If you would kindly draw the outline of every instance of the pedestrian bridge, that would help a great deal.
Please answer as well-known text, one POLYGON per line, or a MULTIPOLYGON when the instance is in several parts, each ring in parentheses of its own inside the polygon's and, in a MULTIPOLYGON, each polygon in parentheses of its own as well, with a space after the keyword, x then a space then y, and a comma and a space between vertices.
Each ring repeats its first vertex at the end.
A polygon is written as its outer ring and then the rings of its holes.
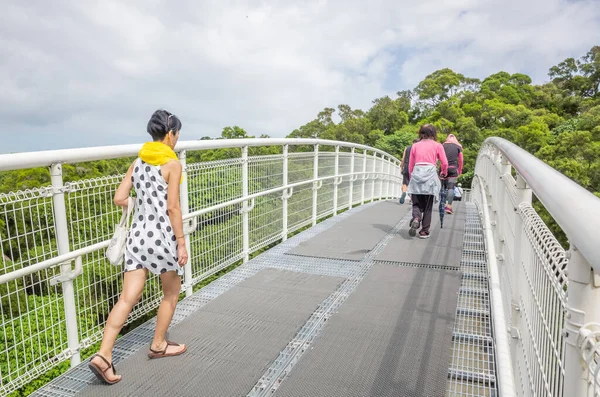
POLYGON ((148 360, 146 353, 153 334, 153 315, 162 295, 156 278, 151 276, 143 297, 128 320, 129 327, 117 343, 113 359, 123 381, 111 387, 99 384, 88 369, 86 359, 96 351, 106 316, 120 293, 120 272, 102 257, 120 212, 110 202, 122 175, 65 182, 66 165, 134 156, 139 145, 7 155, 0 156, 0 171, 49 166, 52 186, 0 195, 1 241, 4 255, 0 276, 1 320, 4 336, 0 336, 0 395, 20 395, 36 387, 35 396, 575 396, 599 395, 598 354, 600 332, 599 295, 600 245, 594 231, 600 223, 600 199, 507 141, 495 137, 485 142, 479 154, 473 186, 455 206, 454 215, 434 216, 431 239, 409 238, 410 204, 398 204, 401 179, 398 160, 374 148, 340 142, 296 139, 265 139, 183 142, 177 147, 184 169, 182 204, 191 261, 186 267, 181 299, 169 332, 169 338, 189 345, 187 354, 163 360, 148 360), (531 205, 534 193, 567 235, 571 247, 565 252, 531 205), (63 372, 52 380, 47 371, 63 372), (572 207, 563 205, 577 196, 572 207))

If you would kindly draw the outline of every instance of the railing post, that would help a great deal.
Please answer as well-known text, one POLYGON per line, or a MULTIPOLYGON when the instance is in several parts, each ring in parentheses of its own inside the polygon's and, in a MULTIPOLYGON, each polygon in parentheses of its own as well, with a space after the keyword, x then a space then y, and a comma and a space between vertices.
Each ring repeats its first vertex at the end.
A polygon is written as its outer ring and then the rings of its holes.
POLYGON ((396 194, 395 198, 399 198, 401 195, 402 179, 402 175, 401 165, 399 161, 396 165, 396 183, 395 181, 396 189, 396 194))
MULTIPOLYGON (((288 192, 289 191, 285 190, 282 198, 283 202, 282 205, 283 209, 282 222, 282 241, 286 241, 288 233, 288 192)), ((283 179, 282 183, 284 187, 288 185, 288 164, 289 154, 288 156, 289 149, 289 145, 285 144, 287 145, 283 145, 283 179)))
MULTIPOLYGON (((78 365, 81 361, 79 347, 78 329, 76 307, 73 281, 68 276, 71 271, 71 263, 66 263, 61 265, 61 275, 64 276, 66 281, 62 281, 62 291, 65 314, 65 318, 68 348, 72 355, 70 361, 71 367, 78 365)), ((57 246, 59 255, 65 254, 70 252, 68 225, 64 192, 62 165, 58 163, 51 166, 51 180, 53 191, 54 220, 57 246)))
POLYGON ((381 180, 380 187, 380 192, 379 197, 380 195, 380 200, 384 200, 385 198, 385 185, 386 183, 385 178, 386 174, 385 176, 386 157, 385 155, 382 155, 381 160, 381 171, 380 176, 381 180))
POLYGON ((349 198, 348 209, 352 209, 353 201, 353 189, 354 181, 353 183, 354 173, 355 153, 355 149, 353 146, 351 149, 350 170, 351 175, 349 179, 349 198))
POLYGON ((584 258, 576 247, 572 244, 567 254, 569 260, 568 265, 568 286, 565 321, 563 331, 565 339, 565 374, 564 389, 570 397, 582 397, 592 395, 592 390, 588 390, 588 387, 593 388, 593 382, 589 386, 586 379, 587 369, 582 364, 582 353, 579 340, 581 327, 587 323, 600 322, 600 289, 594 279, 598 277, 593 270, 590 263, 584 258))
POLYGON ((363 174, 361 178, 362 179, 361 184, 361 205, 363 205, 365 201, 365 192, 366 178, 368 177, 367 170, 367 150, 363 150, 363 164, 362 171, 363 169, 363 174))
POLYGON ((333 201, 333 216, 337 215, 338 199, 338 189, 337 178, 339 174, 339 145, 336 145, 335 148, 334 172, 333 201))
POLYGON ((485 181, 487 188, 486 190, 488 193, 487 197, 490 210, 491 225, 493 226, 494 234, 494 243, 498 253, 498 237, 499 233, 498 228, 498 221, 499 215, 498 208, 500 192, 499 186, 500 188, 499 168, 498 163, 500 159, 500 153, 496 150, 492 155, 492 165, 488 172, 489 174, 485 181))
POLYGON ((371 190, 371 201, 375 201, 375 186, 377 179, 377 174, 376 170, 377 164, 377 152, 373 153, 373 164, 372 171, 374 176, 372 185, 371 190))
POLYGON ((384 160, 385 156, 383 154, 380 160, 379 157, 377 163, 379 163, 380 167, 378 167, 378 171, 377 176, 379 182, 378 183, 378 191, 377 196, 379 201, 382 200, 383 190, 383 183, 384 185, 383 178, 383 174, 384 160))
POLYGON ((511 342, 511 356, 514 361, 518 355, 518 346, 520 342, 521 334, 521 292, 520 283, 523 281, 522 272, 523 261, 528 260, 528 252, 525 251, 530 246, 522 241, 527 238, 524 233, 524 229, 523 220, 518 208, 522 204, 532 204, 532 191, 527 185, 525 181, 520 174, 517 174, 516 184, 517 189, 515 215, 515 221, 514 258, 510 271, 512 288, 511 305, 511 322, 512 326, 511 333, 512 337, 511 342))
MULTIPOLYGON (((179 154, 179 160, 182 166, 182 183, 180 187, 180 204, 183 217, 184 216, 189 213, 189 194, 188 175, 187 168, 186 151, 182 150, 179 154)), ((184 267, 184 285, 186 296, 190 297, 193 293, 192 279, 193 277, 191 260, 193 259, 192 251, 190 234, 185 234, 185 241, 188 252, 189 261, 184 267)), ((185 229, 185 223, 184 225, 184 231, 185 229)))
POLYGON ((319 162, 318 158, 319 146, 318 144, 314 145, 313 168, 313 192, 312 215, 312 226, 315 226, 317 223, 317 210, 318 182, 316 181, 318 178, 318 166, 319 162))
POLYGON ((391 198, 393 199, 397 198, 397 178, 396 180, 397 174, 397 165, 396 160, 392 162, 393 171, 390 176, 391 190, 391 198))
POLYGON ((391 195, 392 193, 392 199, 398 198, 397 197, 397 178, 396 180, 397 174, 397 165, 396 161, 393 161, 393 171, 391 174, 391 180, 392 190, 391 195))
POLYGON ((390 182, 389 175, 390 171, 391 173, 391 168, 390 163, 391 165, 391 159, 387 158, 385 163, 386 167, 386 171, 384 176, 385 180, 385 194, 386 200, 389 199, 390 182))
MULTIPOLYGON (((506 203, 509 199, 507 190, 505 184, 505 175, 510 175, 511 169, 511 165, 504 156, 499 155, 498 162, 498 178, 495 180, 498 185, 496 190, 497 206, 495 210, 496 214, 495 218, 497 223, 496 227, 497 231, 496 235, 497 253, 505 257, 505 244, 506 238, 505 234, 508 228, 506 224, 507 220, 505 212, 505 207, 506 203)), ((506 266, 506 262, 505 260, 500 263, 506 266)))
MULTIPOLYGON (((242 204, 243 218, 243 261, 245 264, 249 259, 249 224, 248 201, 246 200, 242 204)), ((242 149, 242 194, 243 198, 247 198, 249 192, 248 169, 248 146, 244 146, 242 149)))
POLYGON ((388 158, 386 162, 387 166, 387 171, 385 175, 386 181, 386 199, 390 199, 390 187, 391 181, 390 177, 391 169, 391 165, 392 163, 391 158, 388 158))

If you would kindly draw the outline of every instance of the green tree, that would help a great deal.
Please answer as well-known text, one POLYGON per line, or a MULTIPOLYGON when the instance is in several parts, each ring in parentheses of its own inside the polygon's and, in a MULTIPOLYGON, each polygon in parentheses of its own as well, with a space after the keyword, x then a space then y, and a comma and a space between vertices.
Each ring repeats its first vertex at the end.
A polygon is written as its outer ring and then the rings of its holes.
POLYGON ((567 92, 568 95, 578 95, 582 97, 593 97, 599 95, 600 85, 600 46, 594 46, 584 55, 580 59, 568 58, 561 62, 557 65, 550 68, 548 75, 558 87, 567 92))
POLYGON ((583 113, 581 115, 578 119, 577 127, 582 130, 586 130, 591 132, 593 137, 593 141, 600 141, 600 105, 595 107, 594 107, 583 113))
POLYGON ((600 46, 594 46, 583 56, 580 59, 577 63, 580 72, 588 81, 587 85, 588 89, 583 94, 587 96, 598 96, 600 93, 600 46))
POLYGON ((412 144, 413 140, 416 138, 416 134, 414 130, 404 129, 405 130, 398 131, 393 134, 383 136, 376 142, 374 146, 379 149, 391 154, 399 159, 402 157, 404 150, 407 146, 412 144))
POLYGON ((555 144, 542 147, 537 154, 537 155, 551 166, 582 185, 584 187, 593 191, 600 187, 600 142, 594 140, 591 131, 575 131, 573 132, 563 132, 557 138, 555 144))
POLYGON ((419 83, 415 89, 415 92, 418 96, 420 100, 428 102, 430 105, 437 106, 440 102, 449 98, 458 92, 460 85, 465 81, 465 77, 461 74, 455 72, 448 68, 438 70, 425 77, 425 79, 419 83))
POLYGON ((388 96, 374 99, 373 105, 366 115, 375 129, 383 131, 386 134, 390 134, 399 129, 404 125, 408 123, 408 113, 403 110, 405 105, 402 98, 393 100, 388 96))
POLYGON ((251 138, 244 129, 237 126, 229 126, 224 128, 221 134, 221 137, 225 139, 234 139, 251 138))

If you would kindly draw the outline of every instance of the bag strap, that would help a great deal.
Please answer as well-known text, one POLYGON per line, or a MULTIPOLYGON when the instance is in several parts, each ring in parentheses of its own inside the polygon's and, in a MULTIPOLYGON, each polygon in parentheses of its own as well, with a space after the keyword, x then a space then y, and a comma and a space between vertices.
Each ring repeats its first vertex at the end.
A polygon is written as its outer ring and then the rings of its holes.
POLYGON ((128 225, 131 217, 131 215, 135 207, 135 202, 132 197, 128 197, 128 203, 127 207, 123 207, 122 212, 122 216, 119 225, 124 227, 124 226, 128 225))

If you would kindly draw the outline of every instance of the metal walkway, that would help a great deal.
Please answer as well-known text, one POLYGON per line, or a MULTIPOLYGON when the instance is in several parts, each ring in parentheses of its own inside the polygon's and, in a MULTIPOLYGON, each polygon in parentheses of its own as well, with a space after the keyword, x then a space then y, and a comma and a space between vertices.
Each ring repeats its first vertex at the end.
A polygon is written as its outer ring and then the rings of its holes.
POLYGON ((35 396, 256 396, 496 396, 495 363, 490 321, 488 279, 481 224, 474 203, 458 203, 456 215, 446 217, 446 227, 441 231, 434 223, 433 238, 423 241, 406 239, 409 206, 390 202, 379 202, 358 207, 325 221, 277 246, 227 274, 179 303, 170 331, 170 338, 190 344, 189 352, 178 358, 151 361, 144 357, 153 332, 154 318, 117 341, 114 358, 118 372, 124 375, 123 382, 110 387, 99 384, 88 369, 86 361, 36 392, 35 396), (457 246, 456 234, 462 237, 462 247, 457 246))

